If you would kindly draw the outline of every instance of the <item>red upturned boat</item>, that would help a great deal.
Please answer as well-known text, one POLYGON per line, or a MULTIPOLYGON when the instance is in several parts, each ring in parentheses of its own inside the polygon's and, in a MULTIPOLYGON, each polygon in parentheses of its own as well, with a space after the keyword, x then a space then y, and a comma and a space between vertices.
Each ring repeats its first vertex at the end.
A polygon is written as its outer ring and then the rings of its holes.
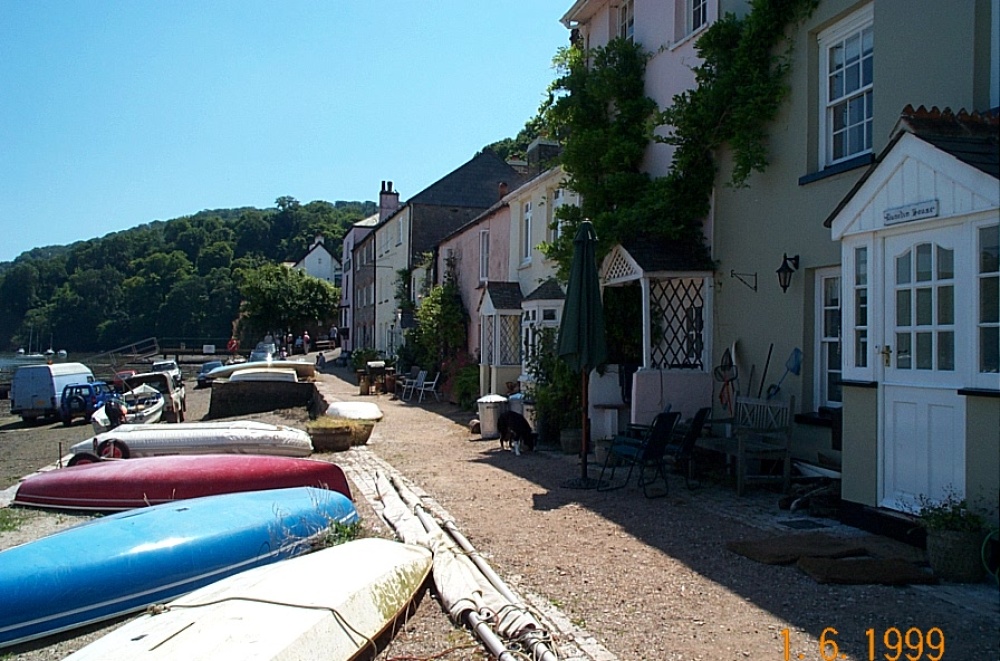
POLYGON ((350 489, 342 469, 335 464, 318 460, 266 455, 176 455, 105 461, 68 467, 37 474, 25 479, 18 487, 13 503, 18 505, 59 509, 102 511, 120 511, 190 498, 229 493, 296 487, 318 487, 333 490, 351 498, 350 489))

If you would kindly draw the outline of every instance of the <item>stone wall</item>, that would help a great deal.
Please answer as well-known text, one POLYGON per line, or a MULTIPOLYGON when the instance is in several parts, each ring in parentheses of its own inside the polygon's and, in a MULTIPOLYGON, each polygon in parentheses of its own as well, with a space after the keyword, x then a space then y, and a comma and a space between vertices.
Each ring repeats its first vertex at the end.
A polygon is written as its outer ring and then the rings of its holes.
POLYGON ((225 382, 213 383, 208 418, 216 418, 229 417, 296 407, 308 407, 310 411, 315 410, 316 389, 313 383, 299 383, 259 381, 225 382))

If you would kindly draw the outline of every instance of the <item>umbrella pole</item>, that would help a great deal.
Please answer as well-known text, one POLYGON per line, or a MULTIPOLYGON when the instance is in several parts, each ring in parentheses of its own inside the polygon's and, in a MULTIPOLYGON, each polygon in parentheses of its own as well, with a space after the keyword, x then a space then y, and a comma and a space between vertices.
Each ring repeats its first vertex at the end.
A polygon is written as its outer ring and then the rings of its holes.
POLYGON ((587 452, 590 441, 590 428, 588 412, 589 402, 589 376, 588 372, 585 368, 582 372, 581 401, 582 416, 581 453, 581 479, 584 484, 588 482, 587 452))

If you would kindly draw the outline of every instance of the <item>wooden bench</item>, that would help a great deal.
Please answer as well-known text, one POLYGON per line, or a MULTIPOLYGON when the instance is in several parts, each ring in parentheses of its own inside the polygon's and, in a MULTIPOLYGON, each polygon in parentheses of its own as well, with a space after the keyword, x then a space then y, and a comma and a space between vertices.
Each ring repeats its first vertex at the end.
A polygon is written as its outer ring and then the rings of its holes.
POLYGON ((794 395, 787 402, 737 396, 733 420, 736 443, 734 460, 736 471, 737 495, 742 496, 749 482, 781 482, 785 493, 790 490, 791 478, 791 446, 794 403, 794 395), (764 469, 777 462, 781 467, 781 475, 764 469))

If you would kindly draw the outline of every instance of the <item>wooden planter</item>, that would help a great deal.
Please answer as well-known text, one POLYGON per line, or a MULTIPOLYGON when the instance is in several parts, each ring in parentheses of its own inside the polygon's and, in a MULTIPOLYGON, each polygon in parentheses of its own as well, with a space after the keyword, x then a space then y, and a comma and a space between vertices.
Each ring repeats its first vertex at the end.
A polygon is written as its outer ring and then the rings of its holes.
POLYGON ((351 429, 347 428, 328 428, 326 429, 314 429, 309 431, 315 453, 316 452, 341 452, 352 448, 354 435, 351 429))
POLYGON ((374 428, 374 424, 361 421, 352 420, 337 424, 320 424, 310 425, 308 431, 312 440, 314 452, 340 452, 345 451, 356 445, 363 445, 367 443, 374 428))

